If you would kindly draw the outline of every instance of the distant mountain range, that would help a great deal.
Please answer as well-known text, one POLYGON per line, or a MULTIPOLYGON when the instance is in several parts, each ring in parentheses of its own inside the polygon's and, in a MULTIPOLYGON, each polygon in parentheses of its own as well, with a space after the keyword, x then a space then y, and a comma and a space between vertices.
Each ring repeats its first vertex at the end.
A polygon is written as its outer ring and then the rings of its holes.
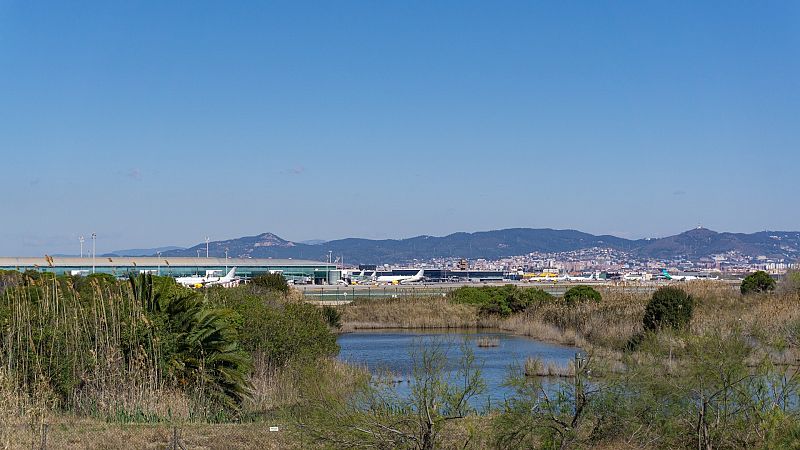
POLYGON ((155 255, 159 252, 165 252, 178 250, 182 250, 184 247, 170 246, 161 247, 142 249, 135 249, 115 250, 109 253, 100 255, 98 256, 133 256, 131 257, 140 256, 144 256, 155 255))
MULTIPOLYGON (((677 235, 661 238, 632 240, 608 235, 594 235, 574 230, 516 228, 472 233, 455 233, 443 237, 421 236, 405 239, 392 239, 378 240, 351 238, 328 241, 321 244, 292 242, 269 233, 209 243, 209 256, 224 257, 227 248, 229 257, 260 258, 289 258, 327 261, 330 250, 334 258, 344 258, 345 263, 360 264, 387 263, 391 264, 445 257, 498 259, 502 257, 522 255, 534 252, 563 252, 595 247, 610 248, 630 252, 632 256, 642 258, 668 259, 684 256, 693 260, 730 251, 737 251, 744 255, 800 260, 800 232, 766 231, 748 234, 740 233, 717 232, 703 228, 696 228, 677 235)), ((188 256, 205 255, 206 244, 202 243, 187 249, 162 250, 162 256, 188 256)))

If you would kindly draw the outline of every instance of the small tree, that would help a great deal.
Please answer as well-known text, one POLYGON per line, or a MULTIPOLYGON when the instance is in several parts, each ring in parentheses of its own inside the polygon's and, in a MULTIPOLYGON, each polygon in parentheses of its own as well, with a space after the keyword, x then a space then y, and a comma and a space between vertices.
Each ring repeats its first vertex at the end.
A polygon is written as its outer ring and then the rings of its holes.
POLYGON ((785 275, 783 280, 781 283, 781 291, 788 293, 800 293, 800 270, 789 270, 785 275))
POLYGON ((645 331, 655 331, 665 328, 681 329, 686 327, 691 320, 694 306, 694 298, 681 289, 674 287, 663 287, 655 291, 646 307, 643 320, 643 324, 645 331))
MULTIPOLYGON (((449 424, 463 423, 478 412, 469 402, 485 391, 485 384, 471 348, 466 343, 461 347, 462 355, 453 369, 449 365, 447 353, 441 341, 420 342, 413 354, 413 375, 407 396, 400 395, 393 387, 377 377, 354 386, 352 392, 346 393, 347 380, 327 380, 316 375, 303 379, 301 405, 295 409, 294 417, 304 438, 321 447, 340 448, 405 449, 432 450, 443 446, 443 432, 449 424)), ((464 444, 465 449, 474 436, 471 431, 464 444)))
POLYGON ((285 294, 289 292, 289 285, 281 273, 270 273, 255 276, 252 280, 252 285, 270 290, 277 291, 285 294))
POLYGON ((589 286, 580 285, 571 288, 565 292, 564 299, 568 305, 575 305, 575 304, 587 301, 592 301, 598 303, 602 300, 601 294, 593 288, 589 286))
POLYGON ((746 295, 747 294, 771 291, 775 289, 776 285, 775 280, 763 271, 757 271, 745 277, 745 278, 742 282, 740 288, 741 293, 746 295))
POLYGON ((620 416, 626 410, 620 406, 625 400, 625 394, 615 382, 595 383, 590 380, 593 364, 590 357, 575 355, 575 377, 570 381, 548 386, 540 380, 527 378, 518 367, 512 367, 510 375, 506 381, 506 386, 513 389, 513 394, 507 398, 498 413, 491 419, 495 438, 495 448, 504 449, 535 448, 549 449, 590 448, 605 436, 618 434, 623 422, 620 416))

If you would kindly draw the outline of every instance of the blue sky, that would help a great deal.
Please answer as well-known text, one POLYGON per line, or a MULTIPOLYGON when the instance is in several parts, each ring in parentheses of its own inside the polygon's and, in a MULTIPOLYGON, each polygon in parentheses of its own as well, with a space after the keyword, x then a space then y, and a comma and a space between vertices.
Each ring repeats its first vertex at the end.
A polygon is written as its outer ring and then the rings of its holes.
POLYGON ((718 231, 800 230, 797 175, 800 165, 800 2, 788 2, 235 2, 30 2, 5 0, 0 2, 0 182, 5 197, 0 232, 0 254, 19 255, 78 252, 77 236, 98 232, 98 253, 122 248, 184 245, 269 231, 291 240, 356 236, 382 238, 518 227, 572 228, 627 237, 667 236, 701 224, 718 231))

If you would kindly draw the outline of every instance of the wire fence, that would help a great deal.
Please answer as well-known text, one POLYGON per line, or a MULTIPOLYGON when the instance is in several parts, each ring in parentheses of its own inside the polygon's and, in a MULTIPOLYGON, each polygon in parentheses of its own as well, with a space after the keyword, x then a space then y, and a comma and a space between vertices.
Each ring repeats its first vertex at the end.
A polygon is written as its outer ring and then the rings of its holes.
MULTIPOLYGON (((367 299, 405 298, 416 298, 444 296, 461 286, 449 286, 419 285, 414 287, 406 286, 304 286, 299 288, 307 299, 325 302, 340 302, 367 299)), ((635 284, 630 283, 620 283, 616 284, 610 284, 594 285, 599 289, 612 289, 618 292, 634 294, 650 294, 665 284, 662 283, 635 284)), ((554 296, 563 296, 566 291, 577 284, 561 283, 543 284, 518 285, 522 287, 539 288, 554 296)))

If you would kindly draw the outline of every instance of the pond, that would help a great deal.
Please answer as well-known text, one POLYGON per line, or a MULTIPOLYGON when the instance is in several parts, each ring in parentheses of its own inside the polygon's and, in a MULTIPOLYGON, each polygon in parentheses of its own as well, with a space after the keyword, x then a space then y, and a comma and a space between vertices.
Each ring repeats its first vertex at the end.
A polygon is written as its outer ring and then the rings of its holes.
MULTIPOLYGON (((338 340, 341 350, 338 359, 352 364, 365 366, 373 373, 389 370, 400 383, 396 384, 399 395, 407 395, 412 374, 415 352, 419 352, 420 346, 430 346, 441 344, 447 355, 446 371, 450 374, 455 374, 462 355, 462 343, 466 343, 474 352, 477 367, 481 368, 486 387, 484 394, 474 399, 471 404, 476 408, 498 405, 513 392, 503 385, 513 364, 523 366, 526 358, 533 356, 545 361, 565 365, 574 358, 579 348, 546 343, 525 337, 512 335, 498 331, 477 330, 453 330, 441 331, 406 329, 384 329, 353 332, 341 335, 338 340), (481 337, 497 342, 497 347, 478 347, 478 341, 481 337)), ((546 389, 553 389, 565 379, 546 378, 543 383, 546 389)))

